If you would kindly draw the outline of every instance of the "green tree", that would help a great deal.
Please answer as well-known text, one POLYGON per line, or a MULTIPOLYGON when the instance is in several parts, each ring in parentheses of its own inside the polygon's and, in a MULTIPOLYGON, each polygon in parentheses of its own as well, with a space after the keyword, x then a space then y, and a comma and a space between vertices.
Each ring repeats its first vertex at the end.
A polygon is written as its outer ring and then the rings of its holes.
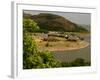
POLYGON ((61 67, 61 62, 55 59, 50 51, 43 51, 45 52, 41 52, 41 56, 43 59, 43 63, 44 63, 46 68, 57 67, 61 67))
POLYGON ((24 30, 29 31, 27 32, 32 32, 40 30, 39 29, 39 27, 35 21, 31 19, 23 19, 23 24, 24 30))
POLYGON ((30 69, 35 68, 44 68, 46 66, 42 64, 44 63, 43 62, 42 57, 36 54, 30 56, 25 58, 27 59, 24 61, 26 61, 25 64, 26 64, 24 68, 30 69))
POLYGON ((38 52, 37 46, 34 39, 32 39, 32 37, 28 34, 30 33, 24 32, 23 35, 23 68, 31 68, 32 67, 32 63, 31 65, 29 58, 35 54, 39 53, 38 52))
POLYGON ((29 56, 34 54, 38 52, 37 46, 35 40, 33 39, 32 38, 29 34, 29 33, 26 32, 22 35, 24 36, 23 39, 23 47, 24 55, 29 56))

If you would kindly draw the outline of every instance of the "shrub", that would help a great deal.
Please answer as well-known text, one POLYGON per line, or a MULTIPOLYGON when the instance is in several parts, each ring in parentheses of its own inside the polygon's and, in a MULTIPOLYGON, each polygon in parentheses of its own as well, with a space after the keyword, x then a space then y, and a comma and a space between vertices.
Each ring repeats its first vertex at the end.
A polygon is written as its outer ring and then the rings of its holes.
POLYGON ((85 62, 84 59, 80 58, 75 59, 74 61, 70 62, 64 62, 60 63, 62 64, 62 67, 70 67, 83 66, 89 66, 90 64, 90 62, 85 62))
POLYGON ((32 32, 40 30, 39 29, 39 27, 36 22, 31 19, 25 19, 23 20, 23 24, 24 30, 25 30, 29 32, 32 32))
POLYGON ((71 64, 67 62, 62 62, 62 67, 71 67, 71 64))
POLYGON ((60 67, 61 65, 61 63, 54 58, 51 52, 47 51, 43 51, 41 52, 38 50, 35 42, 34 39, 31 38, 28 33, 24 33, 23 48, 23 69, 27 69, 38 68, 47 68, 56 67, 60 67))
POLYGON ((48 41, 45 45, 45 47, 49 47, 49 44, 48 41))
POLYGON ((85 63, 84 59, 78 58, 70 64, 73 66, 84 66, 85 64, 85 63))
POLYGON ((53 45, 51 43, 50 45, 48 41, 45 45, 45 47, 52 47, 53 45))
POLYGON ((32 55, 38 52, 37 46, 35 40, 33 39, 32 38, 28 33, 24 33, 23 36, 23 51, 24 55, 32 55))
POLYGON ((46 65, 46 68, 55 67, 61 67, 61 65, 60 61, 56 60, 53 56, 51 52, 47 51, 45 51, 41 53, 41 57, 43 58, 43 63, 47 64, 46 65))

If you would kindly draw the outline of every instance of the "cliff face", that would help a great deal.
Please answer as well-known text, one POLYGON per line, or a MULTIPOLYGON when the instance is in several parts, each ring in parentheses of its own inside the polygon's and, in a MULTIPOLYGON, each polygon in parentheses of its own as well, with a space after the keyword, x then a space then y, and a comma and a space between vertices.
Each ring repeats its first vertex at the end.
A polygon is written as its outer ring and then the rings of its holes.
POLYGON ((40 28, 40 29, 52 31, 67 31, 71 32, 69 31, 74 32, 87 31, 87 30, 70 21, 69 20, 64 18, 64 17, 54 14, 45 13, 41 13, 37 15, 33 15, 27 14, 24 13, 24 18, 30 18, 34 20, 36 22, 37 22, 40 28))

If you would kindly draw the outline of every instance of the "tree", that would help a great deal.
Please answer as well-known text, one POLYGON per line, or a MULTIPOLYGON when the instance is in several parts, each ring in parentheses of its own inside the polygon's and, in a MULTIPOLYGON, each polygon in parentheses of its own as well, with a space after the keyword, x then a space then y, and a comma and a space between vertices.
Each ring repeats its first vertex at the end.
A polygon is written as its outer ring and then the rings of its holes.
POLYGON ((33 39, 32 38, 29 34, 30 33, 24 32, 23 37, 23 47, 24 55, 28 56, 31 55, 32 55, 38 52, 37 46, 35 40, 33 39))
POLYGON ((24 30, 25 30, 29 32, 32 32, 40 30, 39 29, 39 27, 35 21, 31 19, 25 19, 23 20, 23 24, 24 30))
POLYGON ((32 64, 30 62, 30 57, 33 56, 33 55, 38 53, 38 50, 34 39, 32 39, 32 37, 28 34, 30 33, 24 32, 23 33, 23 68, 31 68, 32 66, 32 64))
POLYGON ((42 57, 36 54, 35 54, 33 55, 32 55, 28 57, 26 57, 25 64, 24 68, 28 69, 37 68, 44 68, 46 66, 42 64, 44 63, 43 62, 42 57))
POLYGON ((61 62, 55 59, 50 51, 43 51, 45 52, 41 52, 41 54, 40 54, 43 60, 43 64, 44 63, 46 68, 59 67, 61 67, 61 62))

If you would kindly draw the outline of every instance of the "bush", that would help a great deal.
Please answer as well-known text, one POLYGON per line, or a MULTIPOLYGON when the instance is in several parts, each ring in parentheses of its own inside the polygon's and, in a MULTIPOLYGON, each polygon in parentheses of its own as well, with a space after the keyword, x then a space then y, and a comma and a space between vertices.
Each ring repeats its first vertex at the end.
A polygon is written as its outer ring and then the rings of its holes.
POLYGON ((36 44, 34 40, 34 39, 31 38, 28 33, 24 33, 23 48, 23 69, 27 69, 38 68, 45 68, 60 67, 61 65, 61 63, 54 58, 51 52, 47 51, 40 52, 37 48, 36 44))
POLYGON ((90 62, 85 62, 84 59, 80 58, 75 59, 74 61, 70 62, 62 62, 62 67, 70 67, 83 66, 90 66, 90 62))
POLYGON ((56 60, 53 56, 51 52, 47 51, 45 51, 41 53, 41 57, 43 58, 43 63, 47 64, 46 65, 46 68, 57 67, 61 67, 61 65, 60 61, 56 60))
POLYGON ((85 64, 85 63, 84 59, 78 58, 70 64, 73 66, 84 66, 85 64))
POLYGON ((29 32, 34 32, 39 30, 39 27, 36 22, 31 19, 25 19, 23 20, 23 24, 24 30, 25 30, 29 32))
POLYGON ((62 67, 71 67, 71 64, 67 62, 62 62, 62 67))
POLYGON ((25 63, 26 65, 25 64, 24 69, 28 69, 37 68, 37 65, 39 67, 43 67, 42 62, 43 64, 42 58, 38 55, 31 55, 33 56, 26 57, 25 63))
POLYGON ((45 45, 45 47, 52 47, 54 45, 49 44, 49 43, 48 41, 45 45))
POLYGON ((49 47, 49 44, 48 41, 45 45, 45 47, 49 47))
POLYGON ((24 33, 23 36, 23 52, 25 56, 32 55, 38 52, 37 46, 35 40, 33 39, 32 38, 28 33, 24 33))

